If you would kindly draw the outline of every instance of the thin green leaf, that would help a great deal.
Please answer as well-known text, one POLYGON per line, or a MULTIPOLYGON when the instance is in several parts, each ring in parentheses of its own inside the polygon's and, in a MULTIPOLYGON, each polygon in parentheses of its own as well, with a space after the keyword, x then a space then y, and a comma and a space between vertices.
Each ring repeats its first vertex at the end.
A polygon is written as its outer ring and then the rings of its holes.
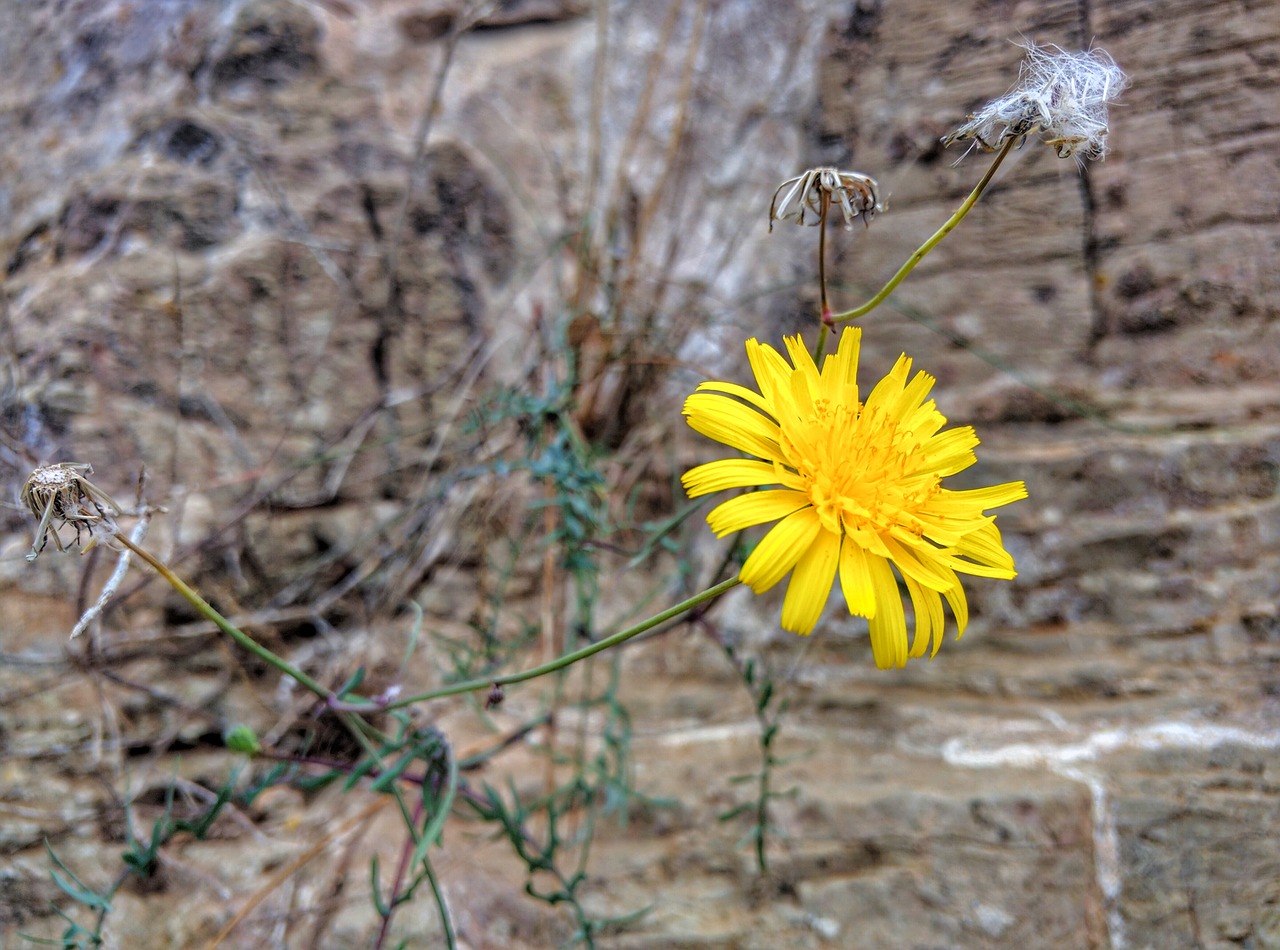
POLYGON ((382 772, 370 786, 371 790, 379 793, 387 791, 400 777, 412 762, 418 757, 419 753, 416 748, 405 753, 388 769, 382 772))
POLYGON ((214 822, 231 797, 242 767, 238 766, 233 770, 212 804, 202 817, 194 822, 181 821, 176 824, 179 829, 191 831, 199 840, 203 840, 214 822))
POLYGON ((390 915, 390 909, 383 900, 380 891, 379 857, 376 853, 372 855, 370 863, 371 893, 375 908, 382 919, 390 915))
POLYGON ((378 763, 374 760, 370 758, 360 762, 352 769, 343 785, 343 792, 350 791, 359 781, 370 773, 376 768, 378 763))
POLYGON ((74 900, 83 905, 96 910, 109 910, 109 904, 99 895, 74 881, 68 879, 55 870, 50 870, 50 874, 56 885, 74 900))
MULTIPOLYGON (((433 809, 428 809, 429 818, 424 827, 423 832, 414 850, 412 857, 411 866, 416 866, 423 858, 429 849, 441 836, 444 824, 451 810, 457 789, 458 775, 457 765, 451 750, 445 750, 448 757, 448 771, 447 782, 443 792, 433 809)), ((424 802, 426 787, 424 784, 424 802)))
POLYGON ((772 680, 766 680, 761 690, 756 702, 756 708, 757 712, 763 712, 767 706, 773 695, 774 687, 772 680))
POLYGON ((366 669, 363 665, 358 667, 352 675, 336 692, 336 696, 340 699, 347 699, 353 691, 357 689, 363 682, 366 676, 366 669))
POLYGON ((81 881, 78 877, 55 853, 46 838, 43 843, 50 858, 66 877, 64 879, 54 871, 50 872, 55 882, 61 889, 78 902, 94 909, 105 912, 110 910, 110 905, 106 897, 99 895, 81 881))
POLYGON ((18 936, 22 939, 28 942, 39 945, 56 946, 61 947, 65 950, 68 946, 66 938, 59 940, 38 937, 19 931, 18 936))

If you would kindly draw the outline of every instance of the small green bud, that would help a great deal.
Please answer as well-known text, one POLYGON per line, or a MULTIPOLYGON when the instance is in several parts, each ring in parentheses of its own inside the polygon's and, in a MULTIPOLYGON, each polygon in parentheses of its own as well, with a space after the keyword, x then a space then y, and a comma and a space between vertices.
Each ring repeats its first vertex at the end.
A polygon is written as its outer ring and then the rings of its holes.
POLYGON ((230 750, 248 755, 255 755, 261 751, 261 746, 252 728, 245 725, 236 725, 228 728, 224 734, 224 743, 230 750))

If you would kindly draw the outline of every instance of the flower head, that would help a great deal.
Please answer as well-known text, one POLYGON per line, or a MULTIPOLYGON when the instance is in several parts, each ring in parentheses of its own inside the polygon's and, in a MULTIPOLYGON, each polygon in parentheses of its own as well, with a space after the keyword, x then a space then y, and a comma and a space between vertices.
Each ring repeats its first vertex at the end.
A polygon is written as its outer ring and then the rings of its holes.
POLYGON ((759 594, 791 574, 780 620, 784 628, 806 636, 815 627, 837 576, 851 614, 867 617, 876 664, 893 668, 940 646, 944 630, 942 599, 947 601, 963 634, 969 610, 957 573, 1011 579, 1016 571, 992 517, 983 513, 1027 496, 1022 481, 956 492, 942 487, 942 480, 973 465, 978 440, 971 426, 943 430, 946 420, 927 396, 935 380, 921 371, 911 376, 911 359, 901 355, 890 373, 861 400, 856 380, 861 330, 845 328, 835 354, 826 357, 820 370, 798 336, 783 339, 791 363, 771 347, 750 339, 745 346, 760 392, 728 382, 704 382, 686 401, 683 412, 694 430, 753 457, 718 460, 691 468, 681 480, 691 497, 732 488, 778 486, 733 497, 709 512, 708 522, 718 537, 776 520, 743 565, 739 579, 759 594), (905 612, 893 568, 901 578, 914 607, 916 633, 908 646, 905 612))
POLYGON ((1041 47, 1031 43, 1026 46, 1027 55, 1020 68, 1019 81, 1006 95, 989 103, 965 123, 942 139, 943 145, 972 140, 990 152, 1010 140, 1037 133, 1064 158, 1077 154, 1098 160, 1105 156, 1108 127, 1108 106, 1130 82, 1106 51, 1099 49, 1070 53, 1052 45, 1041 47))
POLYGON ((816 225, 825 220, 827 210, 833 203, 841 208, 847 228, 851 228, 854 219, 861 217, 868 226, 875 214, 883 210, 876 181, 869 176, 850 171, 841 171, 833 167, 820 167, 810 169, 800 175, 783 182, 775 192, 770 208, 769 227, 772 231, 773 221, 793 220, 798 224, 805 225, 807 213, 812 212, 814 219, 811 224, 816 225), (789 188, 780 203, 777 197, 789 188))
POLYGON ((110 533, 114 531, 114 524, 104 504, 117 515, 122 513, 118 505, 103 491, 91 483, 87 476, 92 474, 92 467, 83 463, 56 463, 38 468, 31 473, 21 491, 20 500, 39 522, 28 560, 34 560, 43 549, 51 535, 58 550, 63 551, 64 547, 58 532, 59 527, 69 525, 74 528, 78 545, 82 530, 88 530, 91 538, 86 550, 95 543, 94 528, 101 525, 110 533))

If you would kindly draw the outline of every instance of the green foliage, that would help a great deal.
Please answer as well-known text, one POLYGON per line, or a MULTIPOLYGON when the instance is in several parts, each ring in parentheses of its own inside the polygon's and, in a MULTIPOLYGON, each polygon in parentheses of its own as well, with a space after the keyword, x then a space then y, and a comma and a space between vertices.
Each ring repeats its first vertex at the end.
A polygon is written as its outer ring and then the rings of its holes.
MULTIPOLYGON (((173 814, 175 783, 166 788, 164 809, 152 826, 150 836, 144 841, 136 836, 131 826, 127 828, 126 848, 121 857, 125 869, 107 889, 97 891, 85 884, 62 860, 46 840, 45 848, 56 868, 49 871, 53 881, 73 902, 94 915, 93 925, 88 927, 57 907, 54 911, 69 923, 59 944, 68 950, 102 946, 102 928, 111 909, 111 899, 131 873, 145 879, 154 873, 161 848, 179 833, 189 833, 201 840, 205 838, 213 824, 231 799, 241 769, 235 767, 208 807, 192 819, 176 819, 173 814)), ((26 937, 31 943, 59 945, 55 941, 26 937)))
POLYGON ((772 828, 769 818, 769 806, 772 801, 793 795, 795 790, 775 791, 772 786, 773 770, 786 762, 776 756, 773 749, 781 727, 781 719, 786 710, 785 700, 774 704, 775 688, 773 680, 752 657, 742 661, 733 647, 721 640, 717 640, 727 658, 739 672, 744 686, 752 696, 754 711, 759 729, 758 737, 761 765, 758 772, 735 776, 730 779, 731 784, 754 783, 755 797, 732 808, 719 815, 720 821, 731 821, 743 815, 752 817, 747 838, 752 844, 759 872, 767 875, 767 839, 772 828))
MULTIPOLYGON (((572 939, 594 949, 596 937, 608 929, 638 920, 648 908, 616 917, 594 917, 584 905, 581 891, 589 879, 581 863, 572 871, 565 870, 565 853, 574 850, 575 841, 564 833, 565 820, 583 808, 590 811, 596 791, 590 783, 578 777, 547 795, 530 802, 523 802, 514 782, 509 782, 507 797, 487 783, 482 786, 482 794, 469 797, 467 801, 479 817, 498 826, 527 870, 526 894, 551 906, 566 905, 571 909, 577 926, 572 939), (529 829, 534 818, 547 830, 539 841, 529 829)), ((582 837, 578 836, 577 844, 581 847, 582 837)))

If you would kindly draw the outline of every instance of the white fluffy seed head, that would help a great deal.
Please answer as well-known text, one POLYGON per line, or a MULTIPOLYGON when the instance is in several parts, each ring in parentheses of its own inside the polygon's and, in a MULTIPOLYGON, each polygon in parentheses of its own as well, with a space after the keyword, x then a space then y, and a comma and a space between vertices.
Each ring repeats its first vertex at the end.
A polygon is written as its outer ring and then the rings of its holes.
POLYGON ((942 140, 945 146, 960 141, 973 141, 990 152, 1008 141, 1039 133, 1045 142, 1055 147, 1060 157, 1104 158, 1108 128, 1108 106, 1130 82, 1108 53, 1098 48, 1070 53, 1054 45, 1040 46, 1030 43, 1026 47, 1027 55, 1020 67, 1019 80, 1008 94, 991 102, 942 140))

